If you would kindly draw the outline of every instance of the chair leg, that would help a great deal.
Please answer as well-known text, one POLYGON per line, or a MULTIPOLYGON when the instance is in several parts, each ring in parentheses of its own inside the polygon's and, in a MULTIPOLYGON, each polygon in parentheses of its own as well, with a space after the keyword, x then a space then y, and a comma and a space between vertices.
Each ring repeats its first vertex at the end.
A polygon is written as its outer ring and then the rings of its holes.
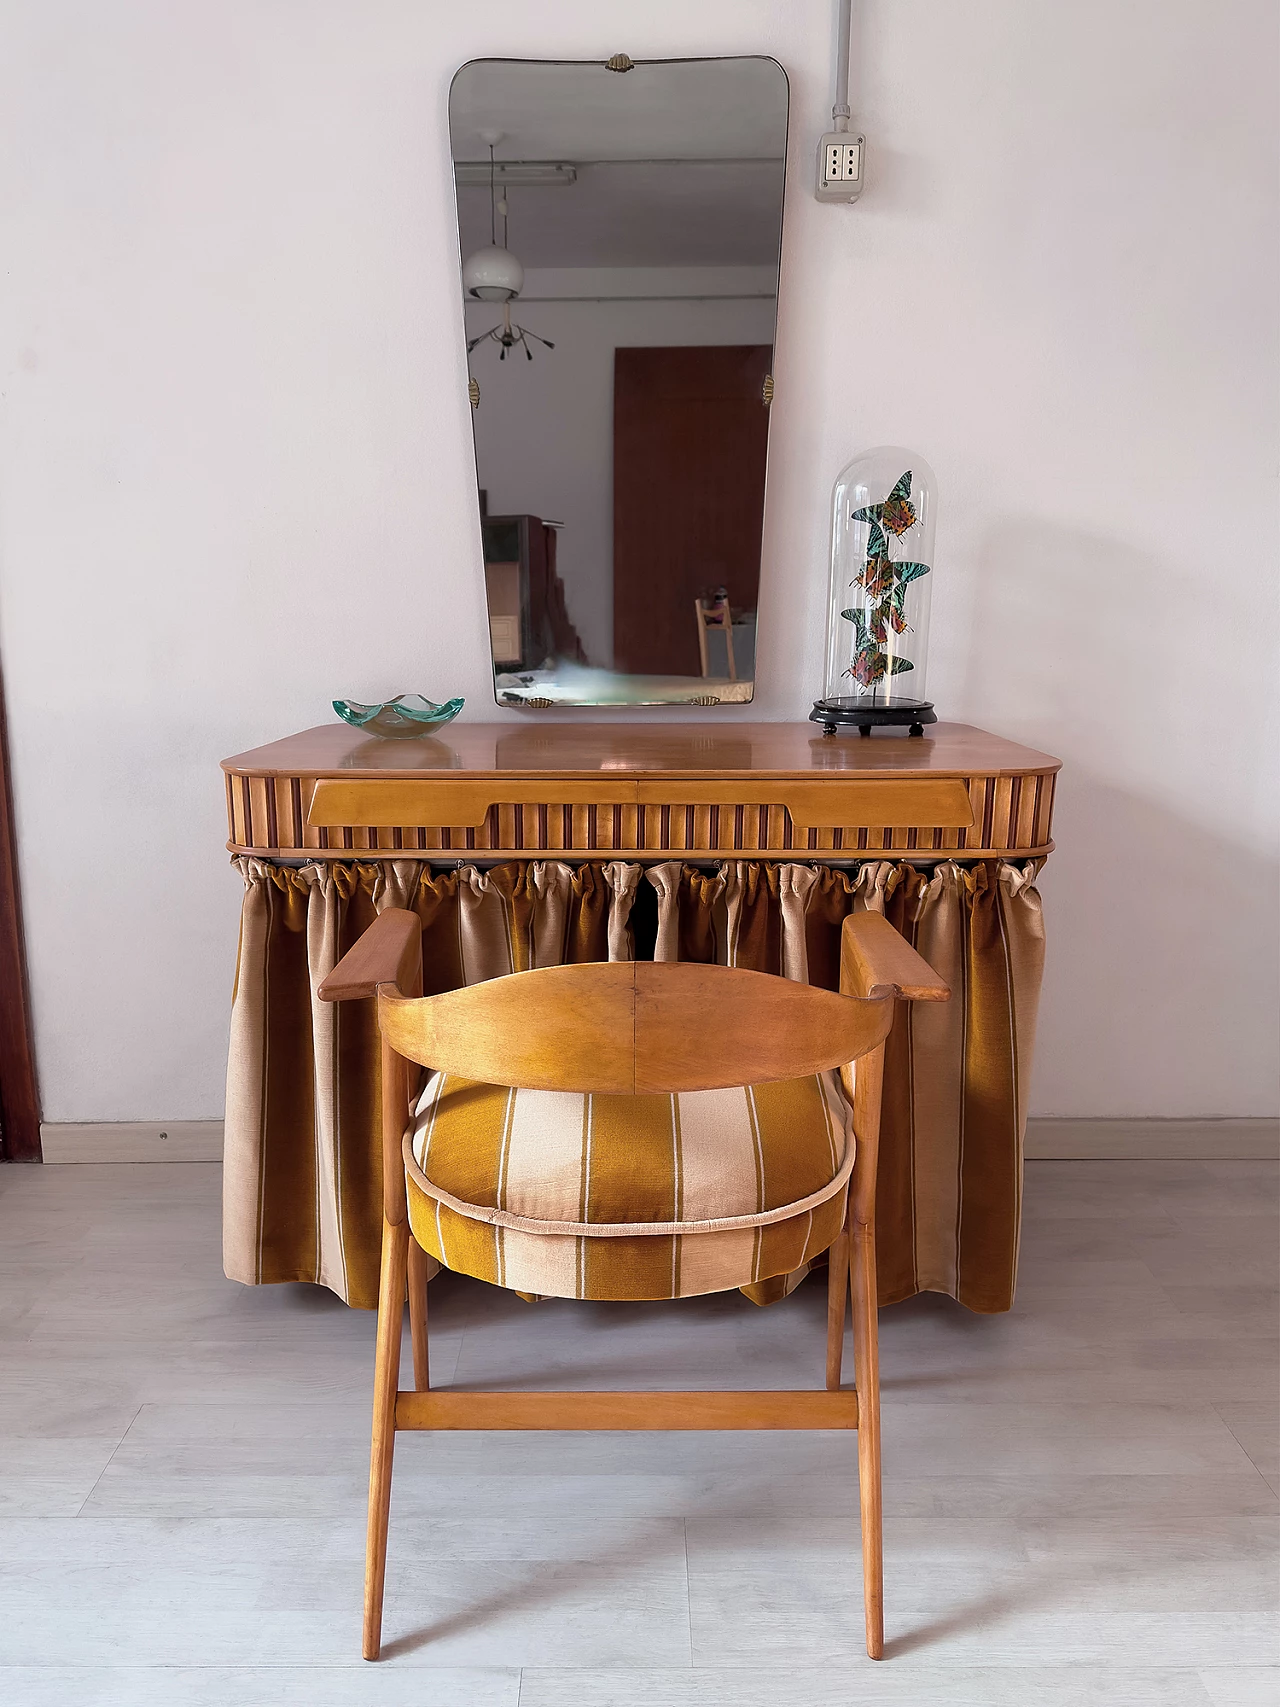
POLYGON ((883 1659, 883 1558, 876 1262, 874 1226, 859 1224, 854 1218, 850 1272, 853 1312, 855 1373, 858 1398, 858 1431, 859 1486, 867 1653, 873 1659, 883 1659))
POLYGON ((375 1661, 380 1655, 382 1614, 395 1427, 395 1409, 398 1384, 409 1235, 407 1221, 391 1225, 384 1218, 382 1243, 368 1512, 363 1637, 363 1658, 375 1661))
POLYGON ((849 1294, 849 1235, 847 1222, 828 1252, 829 1273, 827 1329, 826 1387, 830 1391, 837 1391, 841 1386, 844 1330, 849 1294))
POLYGON ((408 1247, 408 1291, 414 1382, 414 1390, 421 1392, 429 1390, 428 1313, 427 1290, 427 1254, 411 1235, 408 1247))

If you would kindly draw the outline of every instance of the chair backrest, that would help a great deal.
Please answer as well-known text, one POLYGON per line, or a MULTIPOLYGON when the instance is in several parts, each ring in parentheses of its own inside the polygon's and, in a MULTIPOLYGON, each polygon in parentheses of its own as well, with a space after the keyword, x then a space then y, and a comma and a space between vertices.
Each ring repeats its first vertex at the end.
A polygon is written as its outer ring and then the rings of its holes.
POLYGON ((707 678, 710 674, 707 632, 713 628, 725 635, 727 674, 729 680, 736 680, 737 676, 733 645, 732 612, 727 593, 707 600, 700 596, 695 599, 695 612, 702 678, 707 678))
POLYGON ((322 1001, 343 1001, 377 996, 382 1039, 383 1206, 388 1225, 402 1223, 408 1211, 401 1145, 411 1089, 411 1061, 481 1082, 531 1089, 626 1093, 714 1089, 805 1075, 870 1056, 869 1066, 849 1084, 861 1160, 855 1169, 853 1213, 869 1226, 874 1215, 875 1168, 883 1042, 892 1023, 894 1001, 946 1001, 949 988, 882 916, 865 911, 849 915, 842 926, 840 995, 770 975, 701 964, 632 962, 579 964, 520 973, 423 999, 422 930, 416 913, 389 907, 380 914, 317 988, 322 1001))
POLYGON ((711 1089, 799 1077, 849 1063, 875 1048, 888 1033, 894 1012, 891 994, 861 1000, 764 973, 696 963, 613 962, 566 965, 510 975, 430 997, 401 997, 384 985, 379 991, 379 1019, 384 1038, 399 1055, 422 1065, 480 1082, 530 1089, 604 1093, 672 1092, 711 1089))

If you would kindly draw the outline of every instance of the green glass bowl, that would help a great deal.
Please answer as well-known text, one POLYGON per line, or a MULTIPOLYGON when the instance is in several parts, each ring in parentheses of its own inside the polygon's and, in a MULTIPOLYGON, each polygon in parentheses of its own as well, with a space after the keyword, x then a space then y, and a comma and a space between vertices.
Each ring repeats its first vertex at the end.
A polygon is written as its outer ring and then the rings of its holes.
POLYGON ((438 704, 415 694, 403 694, 374 706, 347 700, 333 700, 333 708, 344 721, 371 734, 387 737, 405 737, 420 736, 444 725, 458 715, 465 702, 461 697, 438 704))

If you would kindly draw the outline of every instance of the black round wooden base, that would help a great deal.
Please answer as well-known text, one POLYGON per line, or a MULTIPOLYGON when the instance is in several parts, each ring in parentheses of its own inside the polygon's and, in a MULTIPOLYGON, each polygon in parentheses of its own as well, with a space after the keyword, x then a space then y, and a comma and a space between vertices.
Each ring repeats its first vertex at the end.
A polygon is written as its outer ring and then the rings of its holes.
POLYGON ((870 737, 873 728, 884 726, 908 726, 910 736, 922 737, 924 726, 937 721, 932 702, 900 700, 891 705, 877 705, 850 696, 816 700, 808 719, 823 726, 823 735, 835 735, 840 728, 857 728, 863 736, 870 737))

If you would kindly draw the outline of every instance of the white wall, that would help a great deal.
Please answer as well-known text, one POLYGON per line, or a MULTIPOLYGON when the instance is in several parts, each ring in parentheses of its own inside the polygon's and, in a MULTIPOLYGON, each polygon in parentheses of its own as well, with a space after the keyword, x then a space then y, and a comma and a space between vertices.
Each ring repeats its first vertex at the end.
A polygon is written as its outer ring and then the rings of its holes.
MULTIPOLYGON (((513 305, 513 319, 554 342, 554 353, 535 345, 532 363, 519 350, 499 364, 497 346, 482 343, 471 357, 471 371, 481 385, 481 402, 475 418, 477 464, 492 515, 530 513, 564 522, 557 536, 557 567, 565 585, 567 607, 592 665, 609 668, 613 660, 613 358, 617 347, 772 343, 776 304, 771 300, 540 301, 536 297, 513 305)), ((468 338, 482 333, 501 318, 491 303, 464 304, 468 338)))
POLYGON ((859 5, 852 101, 869 137, 868 190, 855 209, 821 207, 806 193, 829 92, 828 0, 676 0, 466 8, 414 0, 113 0, 6 0, 0 86, 4 285, 0 606, 43 1099, 50 1120, 202 1117, 218 1112, 238 894, 224 859, 220 756, 324 719, 333 693, 465 692, 470 716, 492 718, 446 136, 447 81, 471 55, 775 53, 791 75, 794 144, 785 239, 755 718, 800 717, 821 680, 828 490, 844 460, 877 441, 920 446, 942 484, 929 681, 943 710, 1061 754, 1059 846, 1043 880, 1052 943, 1033 1107, 1056 1114, 1247 1115, 1271 1111, 1274 1022, 1275 9, 1269 0, 877 0, 859 5))

